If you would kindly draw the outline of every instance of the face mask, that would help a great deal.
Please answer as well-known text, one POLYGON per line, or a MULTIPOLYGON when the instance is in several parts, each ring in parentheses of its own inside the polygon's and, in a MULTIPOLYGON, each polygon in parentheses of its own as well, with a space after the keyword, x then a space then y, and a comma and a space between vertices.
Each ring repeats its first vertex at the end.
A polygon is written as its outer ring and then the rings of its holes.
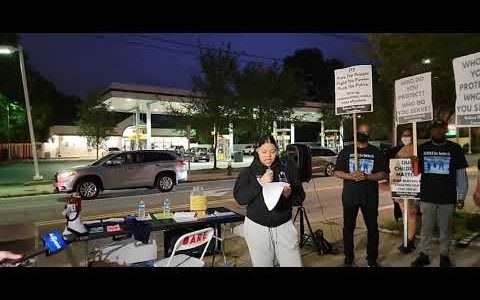
POLYGON ((403 145, 407 146, 411 144, 412 142, 412 138, 410 137, 401 137, 401 141, 403 145))
POLYGON ((432 141, 437 144, 445 142, 446 138, 444 137, 440 137, 442 138, 432 138, 432 141))
POLYGON ((361 143, 365 143, 368 142, 369 138, 370 137, 366 134, 359 132, 357 132, 357 141, 361 143))

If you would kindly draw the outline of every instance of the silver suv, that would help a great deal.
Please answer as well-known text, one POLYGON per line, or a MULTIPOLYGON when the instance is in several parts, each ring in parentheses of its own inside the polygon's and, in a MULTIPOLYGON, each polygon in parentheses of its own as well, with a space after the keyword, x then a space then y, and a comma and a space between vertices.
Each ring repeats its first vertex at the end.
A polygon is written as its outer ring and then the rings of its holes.
POLYGON ((173 151, 143 150, 145 151, 131 151, 109 154, 89 165, 62 171, 55 174, 54 183, 56 191, 61 192, 78 192, 83 199, 92 199, 98 196, 99 192, 105 190, 136 188, 149 187, 156 187, 162 192, 166 192, 171 191, 176 184, 187 181, 187 171, 184 161, 173 151))

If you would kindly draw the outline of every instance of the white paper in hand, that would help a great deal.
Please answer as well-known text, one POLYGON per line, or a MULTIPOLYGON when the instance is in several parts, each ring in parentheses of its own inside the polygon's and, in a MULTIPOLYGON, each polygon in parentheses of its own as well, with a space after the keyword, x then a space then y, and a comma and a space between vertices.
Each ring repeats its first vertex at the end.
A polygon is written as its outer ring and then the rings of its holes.
POLYGON ((277 204, 285 186, 287 186, 290 184, 283 182, 271 182, 273 183, 268 183, 263 186, 262 191, 264 200, 267 207, 270 212, 277 204))

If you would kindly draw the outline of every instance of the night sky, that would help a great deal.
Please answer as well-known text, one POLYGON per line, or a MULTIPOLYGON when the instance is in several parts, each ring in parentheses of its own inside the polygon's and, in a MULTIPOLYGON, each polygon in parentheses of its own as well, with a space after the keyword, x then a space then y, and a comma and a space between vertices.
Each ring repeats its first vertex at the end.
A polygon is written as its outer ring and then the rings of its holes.
MULTIPOLYGON (((217 47, 229 42, 233 51, 244 51, 248 54, 265 57, 282 59, 288 55, 292 55, 296 49, 311 47, 319 47, 327 58, 336 58, 348 65, 370 63, 371 61, 355 52, 353 48, 367 41, 367 34, 291 33, 239 33, 205 34, 154 33, 142 34, 138 33, 128 34, 21 34, 21 41, 29 57, 29 61, 35 70, 39 71, 44 77, 53 82, 61 92, 83 97, 93 90, 106 88, 112 82, 152 85, 175 88, 191 89, 191 76, 199 74, 198 49, 187 45, 179 45, 174 43, 197 44, 199 40, 203 46, 217 47), (146 39, 138 35, 145 35, 155 39, 146 39)), ((256 61, 271 65, 272 60, 268 60, 241 56, 241 63, 256 61)))

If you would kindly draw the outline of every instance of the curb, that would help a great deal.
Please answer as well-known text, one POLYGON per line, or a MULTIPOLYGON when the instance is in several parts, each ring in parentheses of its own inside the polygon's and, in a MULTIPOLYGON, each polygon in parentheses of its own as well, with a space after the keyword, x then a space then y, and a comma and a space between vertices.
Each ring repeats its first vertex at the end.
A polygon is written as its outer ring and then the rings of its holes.
POLYGON ((382 228, 379 228, 379 232, 391 234, 396 235, 403 235, 403 233, 399 231, 395 230, 390 230, 382 228))
POLYGON ((0 198, 0 202, 3 199, 14 198, 19 197, 36 196, 47 195, 56 194, 53 191, 52 192, 34 193, 29 194, 13 195, 1 195, 0 198))
POLYGON ((466 248, 474 239, 480 235, 479 231, 466 237, 461 240, 457 240, 455 244, 456 246, 462 248, 466 248))
POLYGON ((223 177, 218 177, 201 179, 192 180, 188 180, 186 181, 187 183, 200 182, 212 181, 227 180, 235 179, 239 176, 227 176, 223 177))
MULTIPOLYGON (((477 232, 467 236, 460 240, 455 240, 454 242, 454 246, 460 248, 465 248, 469 246, 471 242, 479 236, 480 236, 480 232, 477 232)), ((379 232, 395 235, 400 236, 404 235, 403 234, 403 233, 399 231, 394 231, 386 229, 379 228, 379 232)), ((433 240, 438 242, 438 238, 434 238, 433 240)), ((480 246, 475 246, 476 248, 480 247, 480 246)))
POLYGON ((49 184, 53 186, 53 180, 43 180, 39 181, 32 181, 26 182, 22 185, 26 186, 30 186, 43 185, 49 184))

